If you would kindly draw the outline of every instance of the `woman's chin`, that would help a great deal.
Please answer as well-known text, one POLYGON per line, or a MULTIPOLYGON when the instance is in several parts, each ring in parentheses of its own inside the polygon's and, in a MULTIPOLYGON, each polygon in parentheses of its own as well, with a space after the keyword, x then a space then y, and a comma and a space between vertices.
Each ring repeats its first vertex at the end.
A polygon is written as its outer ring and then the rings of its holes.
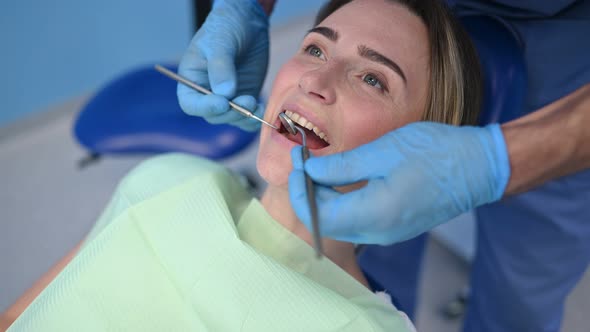
POLYGON ((283 187, 287 188, 289 185, 289 172, 278 172, 274 170, 270 170, 262 171, 259 169, 258 171, 260 175, 269 186, 278 187, 283 187))
POLYGON ((257 164, 257 170, 260 175, 269 186, 278 187, 282 187, 287 188, 289 175, 292 169, 292 167, 287 168, 278 166, 272 163, 260 162, 260 160, 257 164))

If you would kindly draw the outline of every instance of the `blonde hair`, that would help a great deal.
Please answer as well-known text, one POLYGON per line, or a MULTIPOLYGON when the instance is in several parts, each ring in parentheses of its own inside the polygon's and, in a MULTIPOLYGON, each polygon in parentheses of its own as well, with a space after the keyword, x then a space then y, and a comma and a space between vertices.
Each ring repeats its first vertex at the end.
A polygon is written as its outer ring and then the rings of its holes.
MULTIPOLYGON (((476 51, 468 35, 444 3, 440 0, 389 0, 405 7, 419 18, 427 28, 430 48, 430 78, 425 112, 422 120, 457 125, 473 125, 477 124, 481 105, 483 85, 479 63, 476 51)), ((355 0, 332 0, 322 7, 316 17, 316 25, 342 6, 355 0)))

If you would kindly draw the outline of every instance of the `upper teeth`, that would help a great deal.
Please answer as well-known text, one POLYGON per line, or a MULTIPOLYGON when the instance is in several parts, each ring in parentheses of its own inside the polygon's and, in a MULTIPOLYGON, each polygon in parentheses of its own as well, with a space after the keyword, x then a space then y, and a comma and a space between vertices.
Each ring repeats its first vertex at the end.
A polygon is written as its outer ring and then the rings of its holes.
POLYGON ((323 132, 315 125, 304 117, 298 114, 288 110, 284 110, 285 114, 292 120, 301 126, 307 129, 311 130, 319 137, 323 140, 329 143, 329 141, 327 135, 323 132))

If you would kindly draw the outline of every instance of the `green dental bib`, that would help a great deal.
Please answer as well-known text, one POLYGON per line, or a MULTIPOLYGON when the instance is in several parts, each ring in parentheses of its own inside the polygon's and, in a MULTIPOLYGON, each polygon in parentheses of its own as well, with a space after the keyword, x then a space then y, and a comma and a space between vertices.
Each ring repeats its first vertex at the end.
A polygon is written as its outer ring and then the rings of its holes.
POLYGON ((313 248, 277 223, 228 171, 214 163, 188 155, 172 154, 154 158, 142 163, 122 181, 109 205, 89 235, 81 251, 25 311, 8 331, 310 331, 412 331, 412 327, 403 314, 364 287, 328 259, 315 260, 313 248))

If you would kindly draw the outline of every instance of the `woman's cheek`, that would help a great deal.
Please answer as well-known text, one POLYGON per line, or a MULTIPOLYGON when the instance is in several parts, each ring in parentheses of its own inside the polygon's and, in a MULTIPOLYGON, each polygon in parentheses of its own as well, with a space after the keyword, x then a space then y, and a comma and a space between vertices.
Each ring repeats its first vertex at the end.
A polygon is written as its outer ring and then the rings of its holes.
POLYGON ((385 116, 384 110, 380 109, 379 105, 368 103, 350 103, 351 106, 347 115, 343 117, 344 128, 341 132, 346 133, 343 138, 345 144, 345 148, 350 149, 369 142, 381 136, 391 128, 393 128, 393 122, 391 118, 385 116))
POLYGON ((260 175, 269 185, 282 186, 288 184, 288 177, 292 169, 291 161, 289 152, 276 146, 269 142, 266 142, 269 144, 263 144, 259 150, 257 161, 257 169, 260 175))
POLYGON ((304 68, 301 63, 294 59, 292 59, 283 65, 275 77, 274 86, 283 87, 287 87, 295 85, 296 86, 301 75, 304 70, 304 68))
POLYGON ((375 102, 376 98, 372 100, 365 99, 361 104, 355 102, 356 112, 349 112, 345 120, 349 126, 347 132, 353 133, 350 138, 355 140, 355 142, 348 142, 351 144, 361 145, 372 141, 382 136, 391 131, 401 127, 409 123, 414 121, 415 116, 412 112, 408 110, 404 112, 384 102, 375 102))

